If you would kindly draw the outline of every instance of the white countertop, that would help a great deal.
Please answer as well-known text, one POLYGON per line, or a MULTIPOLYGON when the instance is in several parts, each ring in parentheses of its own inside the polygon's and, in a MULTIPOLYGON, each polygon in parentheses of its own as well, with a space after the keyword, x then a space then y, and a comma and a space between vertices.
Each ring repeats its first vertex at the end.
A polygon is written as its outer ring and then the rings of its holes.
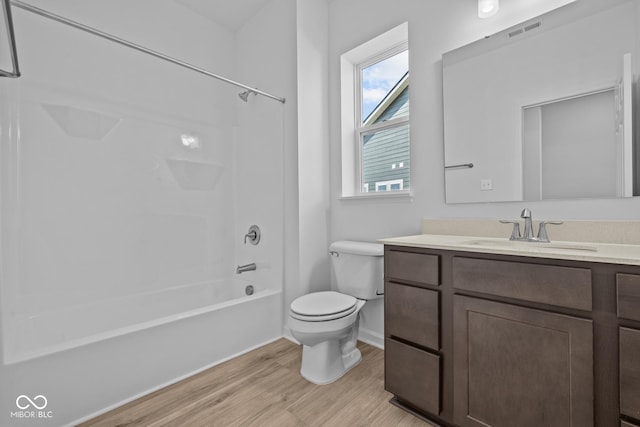
POLYGON ((522 256, 615 264, 634 265, 640 265, 640 245, 630 244, 554 241, 547 243, 512 241, 505 238, 425 234, 418 235, 381 239, 379 243, 401 246, 461 251, 467 252, 522 256))

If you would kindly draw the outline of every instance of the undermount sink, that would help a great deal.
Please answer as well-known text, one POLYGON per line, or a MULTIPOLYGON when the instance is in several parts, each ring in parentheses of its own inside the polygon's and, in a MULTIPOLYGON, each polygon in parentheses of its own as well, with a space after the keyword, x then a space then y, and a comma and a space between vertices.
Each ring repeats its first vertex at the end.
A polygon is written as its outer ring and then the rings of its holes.
POLYGON ((479 239, 466 241, 462 244, 474 246, 496 247, 515 248, 524 248, 535 251, 538 250, 560 250, 583 251, 596 252, 598 251, 597 247, 593 246, 579 244, 565 243, 555 243, 553 242, 547 243, 523 241, 503 240, 479 239))

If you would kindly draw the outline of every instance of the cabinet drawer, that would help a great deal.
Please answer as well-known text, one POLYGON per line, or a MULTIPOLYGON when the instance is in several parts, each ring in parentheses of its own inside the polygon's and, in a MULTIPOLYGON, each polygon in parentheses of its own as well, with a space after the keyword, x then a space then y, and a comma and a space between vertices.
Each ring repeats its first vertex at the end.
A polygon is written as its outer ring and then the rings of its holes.
POLYGON ((627 319, 640 321, 640 276, 636 275, 622 274, 616 274, 617 290, 618 317, 627 319))
POLYGON ((527 301, 583 310, 592 310, 592 293, 591 270, 587 268, 578 268, 514 262, 458 257, 454 257, 453 262, 453 284, 455 288, 527 301))
POLYGON ((435 350, 439 350, 439 299, 438 292, 422 288, 399 284, 391 282, 385 282, 385 335, 398 337, 435 350))
POLYGON ((630 423, 630 422, 625 421, 621 420, 621 427, 640 427, 639 425, 630 423))
POLYGON ((640 419, 640 331, 626 328, 620 328, 620 359, 619 363, 620 387, 620 412, 625 415, 638 419, 640 419))
POLYGON ((436 286, 440 285, 439 262, 439 257, 435 255, 424 254, 400 251, 395 249, 385 248, 385 276, 390 279, 394 279, 436 286))
POLYGON ((385 389, 395 395, 399 399, 406 402, 415 407, 433 414, 439 414, 440 408, 440 357, 438 356, 391 339, 385 339, 385 389))

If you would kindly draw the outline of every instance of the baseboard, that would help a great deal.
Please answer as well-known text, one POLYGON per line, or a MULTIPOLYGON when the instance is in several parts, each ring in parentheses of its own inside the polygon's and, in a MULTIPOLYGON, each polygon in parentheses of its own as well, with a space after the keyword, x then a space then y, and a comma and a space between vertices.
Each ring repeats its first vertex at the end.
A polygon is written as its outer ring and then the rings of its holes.
POLYGON ((384 336, 376 332, 366 329, 360 328, 358 336, 358 339, 363 342, 378 348, 380 349, 384 349, 384 336))
POLYGON ((190 377, 198 374, 208 369, 240 356, 247 353, 276 341, 282 338, 288 338, 285 336, 279 336, 232 355, 195 370, 191 372, 156 386, 109 406, 89 415, 83 417, 65 426, 66 427, 72 427, 92 419, 110 411, 133 401, 156 391, 174 384, 190 377))

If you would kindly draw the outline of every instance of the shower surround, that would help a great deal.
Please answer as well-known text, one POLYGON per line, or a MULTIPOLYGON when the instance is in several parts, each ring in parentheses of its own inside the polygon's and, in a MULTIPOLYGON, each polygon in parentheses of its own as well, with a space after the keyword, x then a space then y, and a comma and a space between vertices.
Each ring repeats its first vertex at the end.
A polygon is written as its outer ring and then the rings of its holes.
MULTIPOLYGON (((0 157, 1 211, 0 352, 0 425, 33 425, 24 396, 43 409, 34 411, 39 426, 72 424, 282 336, 284 201, 283 143, 285 107, 279 102, 262 96, 251 96, 246 103, 237 97, 241 89, 13 7, 13 15, 22 77, 0 80, 0 157), (245 231, 254 223, 260 226, 263 236, 258 246, 243 245, 245 231), (236 276, 236 265, 255 262, 257 270, 236 276), (254 286, 255 294, 245 296, 246 285, 254 286)), ((122 2, 102 2, 79 6, 63 0, 56 2, 32 1, 35 5, 233 79, 276 93, 283 85, 280 70, 266 69, 258 52, 269 46, 287 46, 285 30, 264 32, 278 16, 284 25, 292 22, 290 1, 270 1, 246 24, 235 29, 200 17, 177 1, 146 2, 147 10, 136 10, 122 2), (155 20, 141 18, 152 13, 155 20)))

